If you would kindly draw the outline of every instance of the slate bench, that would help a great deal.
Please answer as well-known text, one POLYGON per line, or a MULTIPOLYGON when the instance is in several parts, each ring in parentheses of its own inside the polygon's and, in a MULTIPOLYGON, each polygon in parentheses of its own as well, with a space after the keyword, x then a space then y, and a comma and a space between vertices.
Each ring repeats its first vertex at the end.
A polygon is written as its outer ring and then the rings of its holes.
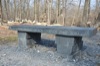
POLYGON ((20 47, 23 48, 28 48, 28 45, 34 44, 35 42, 37 43, 41 42, 41 33, 43 33, 54 34, 56 38, 55 37, 55 42, 57 45, 57 52, 63 56, 63 57, 67 57, 68 56, 73 55, 77 52, 81 50, 82 50, 83 44, 82 37, 90 37, 96 34, 97 30, 94 28, 89 28, 75 27, 71 27, 55 26, 38 26, 22 25, 16 25, 8 27, 10 28, 10 29, 18 31, 18 42, 20 47))

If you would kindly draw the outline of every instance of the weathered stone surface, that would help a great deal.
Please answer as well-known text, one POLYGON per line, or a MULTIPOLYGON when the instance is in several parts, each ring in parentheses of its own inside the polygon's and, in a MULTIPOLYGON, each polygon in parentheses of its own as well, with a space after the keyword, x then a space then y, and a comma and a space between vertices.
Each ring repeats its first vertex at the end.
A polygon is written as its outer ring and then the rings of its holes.
POLYGON ((28 48, 27 43, 27 33, 26 32, 18 31, 18 47, 21 48, 26 48, 24 49, 28 48))
POLYGON ((72 37, 68 36, 56 35, 56 37, 57 49, 58 53, 59 53, 64 57, 70 56, 75 54, 76 52, 77 54, 79 50, 82 50, 83 44, 82 37, 72 37))
POLYGON ((74 36, 82 36, 89 37, 95 35, 97 31, 96 30, 95 28, 89 28, 75 27, 70 27, 56 26, 37 26, 23 25, 18 25, 20 26, 13 25, 15 26, 11 26, 10 29, 11 29, 19 31, 32 32, 46 33, 55 34, 61 35, 74 36))

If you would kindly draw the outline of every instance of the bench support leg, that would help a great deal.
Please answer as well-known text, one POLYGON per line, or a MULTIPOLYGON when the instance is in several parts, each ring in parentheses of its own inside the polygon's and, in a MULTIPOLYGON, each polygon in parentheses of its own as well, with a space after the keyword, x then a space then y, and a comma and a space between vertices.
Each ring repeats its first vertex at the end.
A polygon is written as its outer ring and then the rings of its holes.
POLYGON ((32 48, 34 44, 42 42, 41 41, 41 33, 28 33, 20 31, 18 31, 18 42, 19 46, 17 47, 22 48, 28 49, 26 48, 32 48))
POLYGON ((57 52, 61 54, 63 58, 64 57, 73 57, 74 54, 78 52, 78 51, 82 49, 83 45, 82 37, 72 37, 68 36, 56 35, 56 40, 57 48, 57 52))
POLYGON ((27 33, 25 32, 18 31, 18 46, 20 49, 23 48, 27 48, 27 33))

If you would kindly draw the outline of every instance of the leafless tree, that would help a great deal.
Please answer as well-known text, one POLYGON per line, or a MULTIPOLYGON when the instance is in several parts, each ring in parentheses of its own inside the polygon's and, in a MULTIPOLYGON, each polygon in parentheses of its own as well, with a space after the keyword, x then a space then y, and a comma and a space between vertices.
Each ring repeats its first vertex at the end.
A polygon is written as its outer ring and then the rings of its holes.
POLYGON ((58 20, 60 15, 60 10, 61 0, 55 0, 57 1, 56 4, 56 9, 57 7, 56 12, 56 20, 58 24, 59 22, 58 20))
POLYGON ((48 0, 48 25, 50 25, 51 21, 51 14, 52 4, 52 0, 48 0))
POLYGON ((86 26, 87 22, 89 18, 90 8, 90 0, 85 0, 85 2, 83 14, 82 20, 81 24, 84 26, 86 26))
POLYGON ((63 25, 65 25, 66 19, 66 6, 67 0, 62 0, 63 4, 63 25))
POLYGON ((26 14, 27 21, 30 17, 29 18, 30 15, 30 10, 29 6, 30 4, 30 0, 26 0, 27 6, 27 16, 26 14))
POLYGON ((15 13, 14 17, 14 21, 16 21, 16 14, 17 16, 16 9, 16 0, 14 0, 14 13, 15 13))
POLYGON ((1 23, 3 19, 2 16, 2 1, 0 0, 0 23, 1 23))
POLYGON ((75 25, 76 22, 78 23, 78 22, 82 20, 80 19, 79 19, 75 22, 75 18, 77 18, 75 17, 80 18, 80 12, 81 0, 79 2, 79 6, 76 8, 73 19, 72 18, 72 22, 71 26, 75 25))

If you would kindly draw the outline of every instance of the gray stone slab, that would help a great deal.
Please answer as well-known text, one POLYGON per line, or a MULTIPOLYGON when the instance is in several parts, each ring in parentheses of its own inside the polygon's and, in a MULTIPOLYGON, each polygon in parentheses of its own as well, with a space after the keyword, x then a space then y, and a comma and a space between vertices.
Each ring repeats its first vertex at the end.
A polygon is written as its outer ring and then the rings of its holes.
POLYGON ((35 26, 25 25, 21 25, 17 26, 16 25, 8 27, 13 30, 21 31, 30 32, 34 32, 43 33, 56 34, 61 35, 74 36, 78 36, 89 37, 95 35, 97 31, 95 28, 87 28, 83 27, 85 28, 81 27, 70 27, 56 26, 35 26))
POLYGON ((56 35, 56 39, 57 47, 57 52, 60 53, 63 57, 67 57, 70 56, 70 57, 74 55, 80 51, 81 49, 82 51, 83 44, 82 37, 72 37, 68 36, 56 35))

